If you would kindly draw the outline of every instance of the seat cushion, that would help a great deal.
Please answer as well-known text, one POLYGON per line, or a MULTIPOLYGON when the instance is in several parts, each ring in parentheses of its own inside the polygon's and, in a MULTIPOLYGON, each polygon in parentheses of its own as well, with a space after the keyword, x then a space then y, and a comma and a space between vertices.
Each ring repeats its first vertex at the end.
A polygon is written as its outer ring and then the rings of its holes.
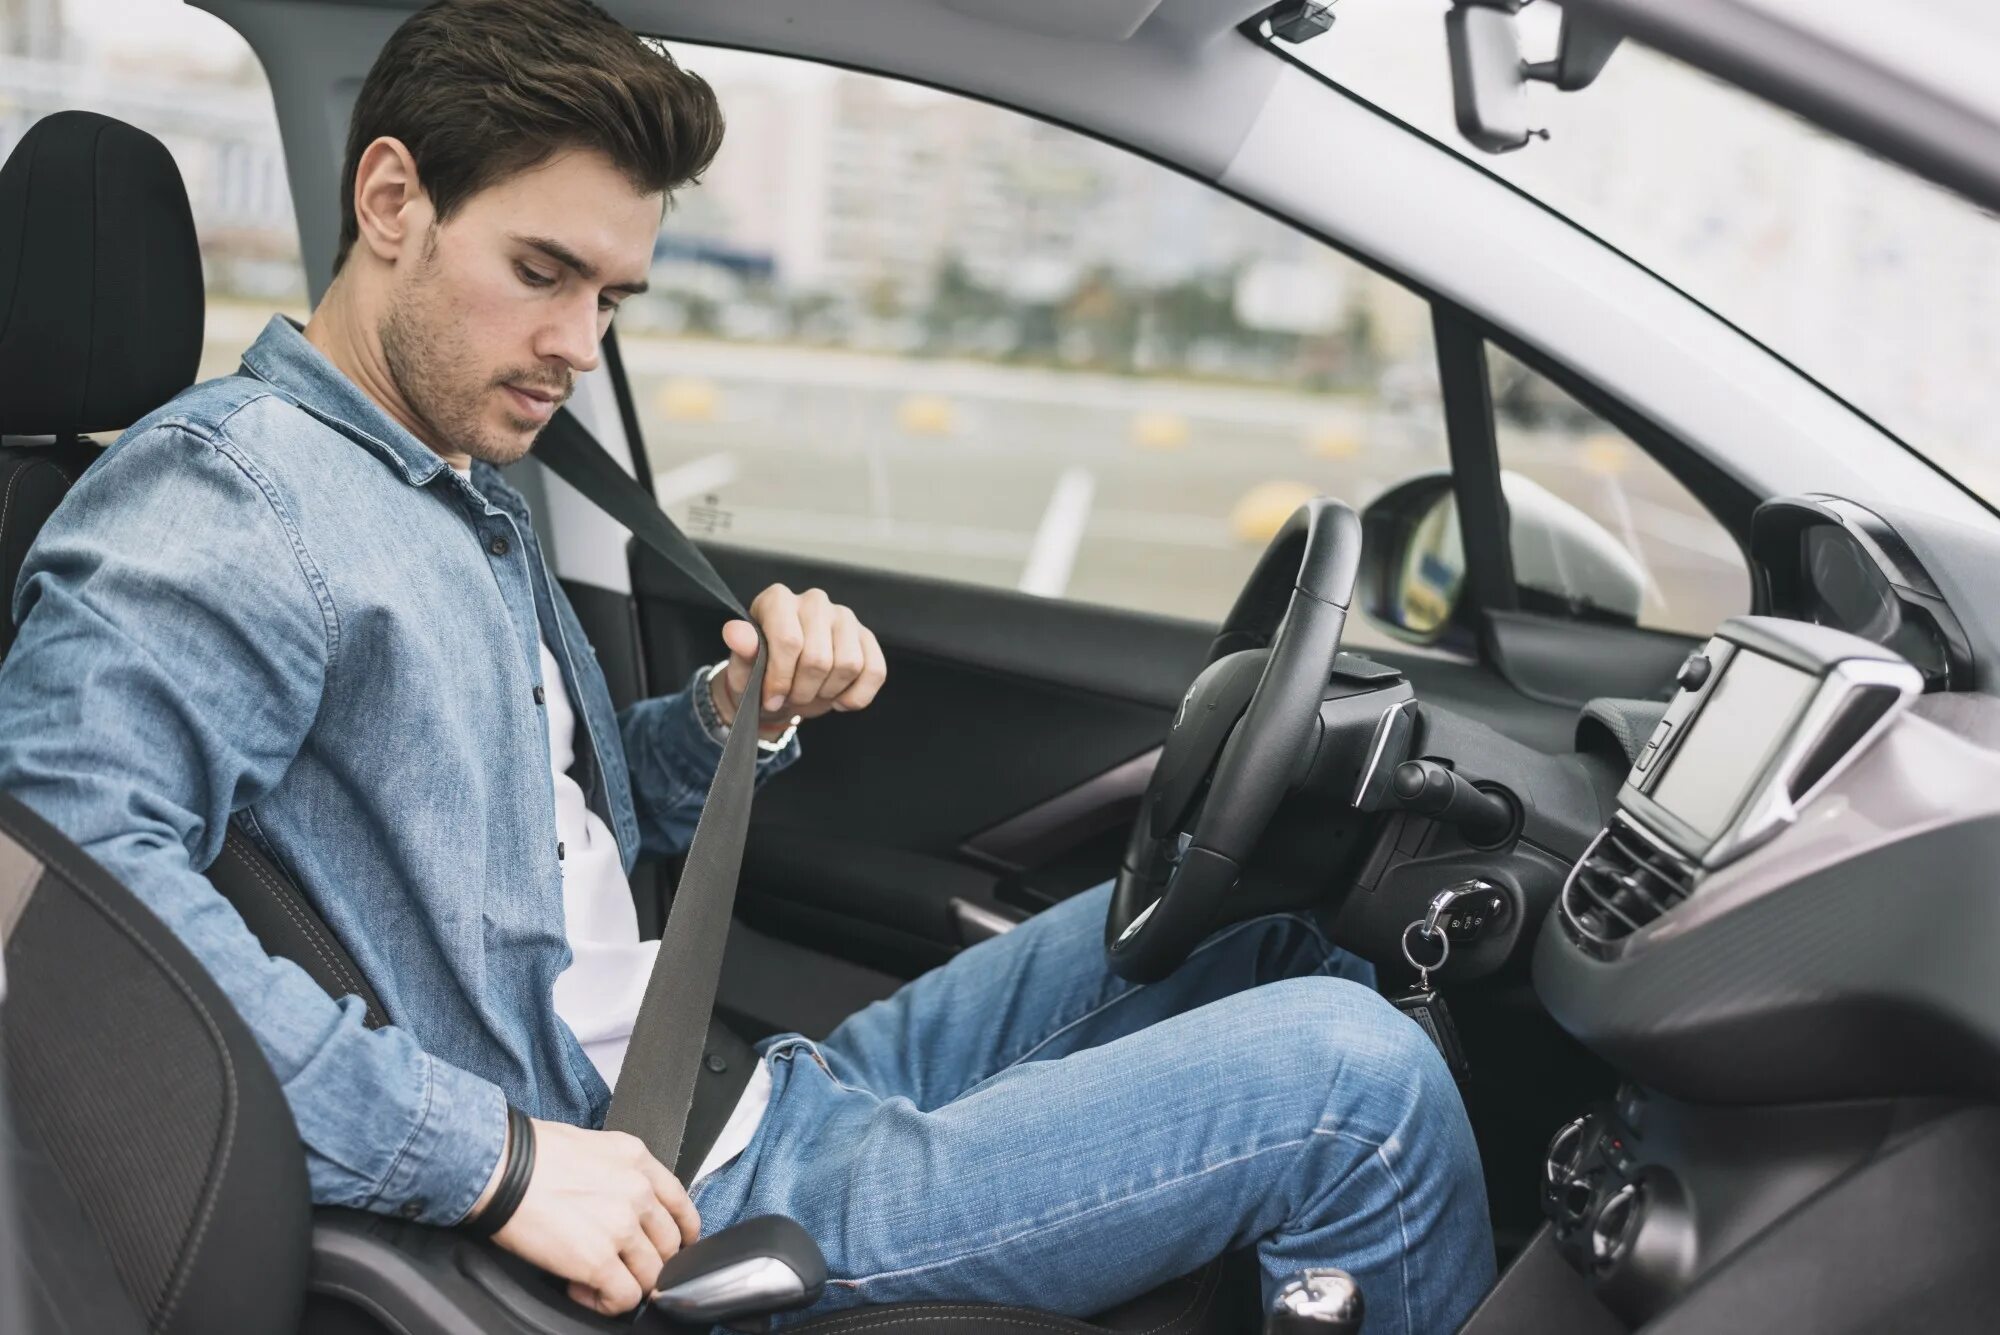
POLYGON ((1228 1253, 1195 1271, 1085 1321, 1026 1307, 965 1302, 917 1302, 868 1306, 848 1309, 786 1327, 789 1335, 858 1335, 862 1332, 892 1330, 899 1335, 1102 1335, 1107 1329, 1126 1335, 1250 1335, 1261 1328, 1259 1273, 1253 1253, 1248 1250, 1228 1253))

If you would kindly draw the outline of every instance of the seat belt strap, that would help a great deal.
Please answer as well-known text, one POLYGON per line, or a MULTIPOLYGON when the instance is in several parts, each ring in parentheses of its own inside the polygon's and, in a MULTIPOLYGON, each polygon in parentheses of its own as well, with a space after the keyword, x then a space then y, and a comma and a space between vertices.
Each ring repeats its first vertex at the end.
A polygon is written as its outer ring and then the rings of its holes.
MULTIPOLYGON (((757 728, 732 726, 689 847, 605 1125, 638 1137, 662 1164, 676 1166, 689 1115, 712 1012, 746 838, 755 777, 757 728)), ((535 458, 738 618, 751 620, 744 607, 701 552, 661 510, 655 500, 566 409, 554 416, 532 449, 535 458)), ((742 700, 753 711, 761 697, 768 650, 759 627, 759 647, 742 700)))

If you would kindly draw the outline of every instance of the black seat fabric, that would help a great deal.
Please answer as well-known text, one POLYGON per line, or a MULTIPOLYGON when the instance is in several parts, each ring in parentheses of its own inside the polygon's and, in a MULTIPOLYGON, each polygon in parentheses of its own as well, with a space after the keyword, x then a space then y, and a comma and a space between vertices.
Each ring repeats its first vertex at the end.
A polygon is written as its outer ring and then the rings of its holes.
POLYGON ((53 113, 29 127, 0 171, 0 318, 0 435, 64 437, 125 427, 191 384, 199 363, 204 312, 203 281, 191 212, 174 160, 156 138, 121 122, 87 111, 53 113))
POLYGON ((33 1331, 273 1332, 295 1330, 303 1303, 310 1223, 309 1191, 295 1127, 281 1090, 248 1029, 196 960, 128 891, 22 804, 0 795, 0 919, 7 983, 1 1046, 18 1145, 14 1151, 26 1243, 27 1298, 33 1331))

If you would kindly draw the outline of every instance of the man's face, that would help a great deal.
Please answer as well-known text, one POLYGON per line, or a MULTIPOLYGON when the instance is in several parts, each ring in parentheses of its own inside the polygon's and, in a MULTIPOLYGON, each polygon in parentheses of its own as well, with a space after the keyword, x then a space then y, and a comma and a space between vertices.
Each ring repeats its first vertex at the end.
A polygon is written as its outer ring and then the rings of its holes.
POLYGON ((505 466, 525 456, 541 429, 574 389, 575 377, 596 367, 600 342, 618 302, 644 288, 664 203, 660 194, 642 194, 599 152, 574 149, 476 194, 442 225, 431 224, 395 268, 389 305, 377 328, 387 368, 404 403, 429 430, 432 447, 505 466))

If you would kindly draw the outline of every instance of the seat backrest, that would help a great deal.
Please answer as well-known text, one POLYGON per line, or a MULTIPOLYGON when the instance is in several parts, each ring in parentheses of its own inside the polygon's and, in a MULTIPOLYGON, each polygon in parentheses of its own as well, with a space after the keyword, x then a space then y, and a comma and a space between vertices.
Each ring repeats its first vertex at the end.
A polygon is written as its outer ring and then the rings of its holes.
POLYGON ((272 1332, 296 1330, 303 1302, 310 1231, 310 1196, 296 1129, 282 1092, 249 1030, 191 953, 128 892, 52 827, 14 800, 0 795, 0 927, 8 992, 0 1014, 0 1048, 18 1145, 9 1146, 25 1245, 29 1331, 272 1332))
MULTIPOLYGON (((0 796, 0 933, 8 987, 0 1029, 12 1139, 3 1143, 21 1216, 15 1237, 26 1238, 30 1331, 293 1331, 304 1292, 309 1196, 295 1124, 254 1038, 199 964, 132 894, 22 804, 0 796)), ((188 386, 200 361, 202 273, 184 189, 170 154, 151 135, 94 113, 60 112, 33 125, 0 171, 0 434, 0 588, 10 603, 22 561, 42 525, 100 451, 85 435, 126 426, 188 386)), ((271 953, 295 960, 332 995, 362 995, 373 1025, 387 1022, 376 994, 297 886, 234 825, 209 876, 271 953)), ((0 615, 0 654, 13 647, 12 615, 0 615)))

